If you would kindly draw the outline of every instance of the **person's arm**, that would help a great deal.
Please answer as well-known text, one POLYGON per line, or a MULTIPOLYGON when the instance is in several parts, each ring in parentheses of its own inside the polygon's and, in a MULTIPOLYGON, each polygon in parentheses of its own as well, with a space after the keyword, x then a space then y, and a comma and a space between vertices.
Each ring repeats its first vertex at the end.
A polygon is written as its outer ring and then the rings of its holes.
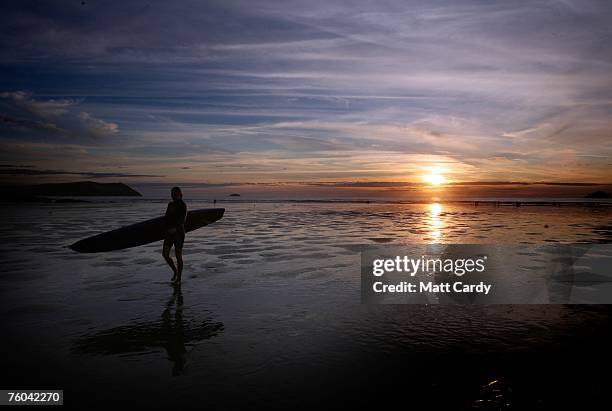
POLYGON ((183 215, 182 215, 180 220, 180 224, 185 224, 188 211, 187 210, 187 206, 188 205, 184 204, 183 211, 183 215))
POLYGON ((166 210, 165 215, 165 229, 168 230, 174 226, 174 222, 172 220, 173 212, 172 207, 172 203, 169 203, 166 210))

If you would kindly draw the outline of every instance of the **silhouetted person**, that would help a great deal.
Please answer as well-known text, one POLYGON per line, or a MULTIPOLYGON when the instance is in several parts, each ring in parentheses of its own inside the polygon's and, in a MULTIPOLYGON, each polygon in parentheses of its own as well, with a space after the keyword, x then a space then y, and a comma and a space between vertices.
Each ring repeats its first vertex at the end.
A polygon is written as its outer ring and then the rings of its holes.
POLYGON ((180 284, 183 267, 182 250, 185 237, 184 225, 187 214, 187 207, 185 203, 182 199, 182 193, 180 187, 172 187, 171 194, 172 200, 168 205, 165 215, 166 230, 166 234, 163 245, 163 257, 171 268, 174 274, 171 280, 173 283, 180 284), (174 262, 170 256, 170 250, 174 245, 176 258, 177 262, 175 267, 174 262))

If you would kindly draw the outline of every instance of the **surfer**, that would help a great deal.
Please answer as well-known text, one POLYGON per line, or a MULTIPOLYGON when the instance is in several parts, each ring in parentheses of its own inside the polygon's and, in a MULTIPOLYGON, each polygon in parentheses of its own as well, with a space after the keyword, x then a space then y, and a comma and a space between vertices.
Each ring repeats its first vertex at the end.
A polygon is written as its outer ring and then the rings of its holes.
POLYGON ((172 200, 168 205, 165 215, 166 225, 166 233, 163 245, 163 257, 171 268, 174 274, 171 281, 176 284, 180 284, 183 267, 182 251, 185 235, 184 225, 187 214, 187 207, 185 203, 182 199, 182 190, 178 187, 172 187, 171 194, 172 200), (170 250, 174 245, 176 258, 176 266, 170 255, 170 250))

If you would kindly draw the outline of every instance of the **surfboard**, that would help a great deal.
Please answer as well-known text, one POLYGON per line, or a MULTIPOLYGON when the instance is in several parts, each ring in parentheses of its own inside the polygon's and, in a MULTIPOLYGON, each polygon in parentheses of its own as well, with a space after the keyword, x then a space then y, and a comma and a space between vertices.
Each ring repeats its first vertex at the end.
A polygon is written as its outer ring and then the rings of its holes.
MULTIPOLYGON (((165 216, 155 218, 99 234, 80 240, 69 246, 73 250, 82 253, 94 253, 119 250, 138 246, 162 240, 165 236, 165 216)), ((188 212, 184 227, 186 232, 190 232, 212 223, 222 218, 225 210, 224 208, 212 208, 189 211, 188 212)))

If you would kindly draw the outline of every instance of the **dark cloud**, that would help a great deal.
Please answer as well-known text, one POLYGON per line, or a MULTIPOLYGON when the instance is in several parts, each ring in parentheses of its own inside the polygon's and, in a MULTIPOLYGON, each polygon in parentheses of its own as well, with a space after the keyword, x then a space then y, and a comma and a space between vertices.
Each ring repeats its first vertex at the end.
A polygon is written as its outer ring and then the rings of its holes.
MULTIPOLYGON (((386 188, 415 187, 422 186, 424 183, 402 182, 380 181, 372 181, 368 182, 358 181, 353 182, 309 182, 304 184, 316 186, 338 187, 367 188, 386 188)), ((569 183, 547 182, 523 182, 501 181, 470 181, 466 182, 457 182, 447 183, 448 186, 526 186, 537 185, 560 186, 592 186, 603 185, 598 183, 569 183)))
POLYGON ((525 182, 503 181, 473 181, 471 182, 453 182, 448 185, 458 185, 481 186, 512 186, 517 185, 528 186, 537 185, 560 186, 592 186, 603 185, 599 183, 571 182, 548 182, 544 181, 534 182, 525 182))
POLYGON ((0 166, 0 175, 23 176, 34 176, 41 175, 39 176, 54 175, 73 175, 85 177, 98 178, 130 177, 164 177, 160 175, 140 174, 108 172, 78 172, 59 170, 42 170, 31 168, 25 168, 29 166, 22 166, 18 168, 4 168, 6 167, 11 167, 7 165, 5 166, 0 166))
POLYGON ((32 92, 18 91, 0 93, 0 109, 6 114, 0 114, 0 130, 4 136, 9 136, 13 133, 24 134, 30 136, 50 136, 54 135, 77 138, 81 137, 100 138, 106 137, 118 132, 118 124, 104 121, 95 117, 91 114, 77 109, 81 101, 70 99, 49 99, 43 100, 34 98, 32 92))
POLYGON ((26 131, 37 130, 44 131, 53 134, 58 133, 61 131, 56 124, 42 121, 31 120, 27 119, 19 118, 13 118, 8 116, 0 115, 0 126, 9 129, 26 131))

